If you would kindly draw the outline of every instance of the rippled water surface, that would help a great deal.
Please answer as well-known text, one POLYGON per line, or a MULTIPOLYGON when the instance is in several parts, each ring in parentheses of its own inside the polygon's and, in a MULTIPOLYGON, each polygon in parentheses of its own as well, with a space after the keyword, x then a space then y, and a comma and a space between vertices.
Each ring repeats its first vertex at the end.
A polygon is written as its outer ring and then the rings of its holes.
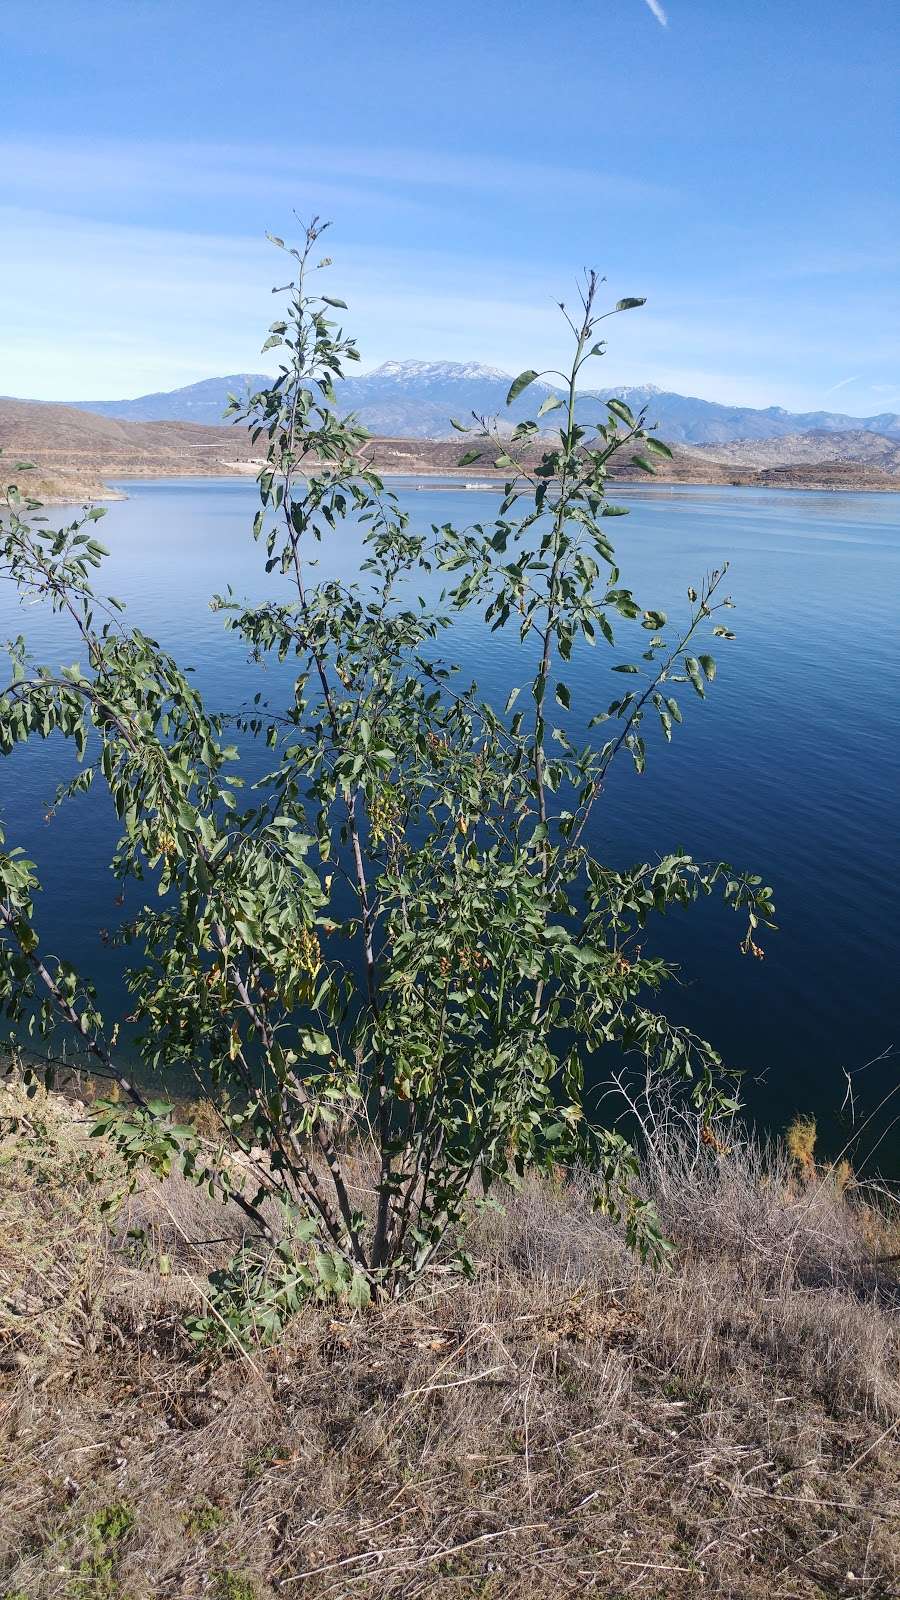
MULTIPOLYGON (((642 779, 623 765, 610 782, 593 824, 593 848, 620 865, 682 845, 697 856, 753 865, 776 887, 780 932, 768 937, 764 963, 740 956, 738 920, 711 902, 661 927, 657 942, 681 961, 683 986, 669 995, 669 1012, 706 1033, 729 1060, 749 1072, 745 1095, 758 1117, 778 1127, 796 1110, 816 1112, 832 1150, 842 1138, 843 1069, 854 1071, 859 1105, 870 1112, 900 1075, 898 1056, 859 1068, 900 1042, 898 1019, 898 777, 900 773, 900 691, 897 679, 900 594, 900 496, 649 486, 621 492, 631 516, 613 523, 623 577, 643 605, 683 614, 686 587, 726 559, 736 610, 725 615, 738 637, 716 650, 720 670, 705 705, 692 698, 670 748, 647 726, 650 760, 642 779)), ((272 589, 247 530, 256 504, 256 485, 238 479, 129 483, 127 501, 113 505, 99 532, 111 551, 104 586, 127 601, 130 617, 189 665, 213 703, 230 708, 246 696, 248 667, 240 644, 208 608, 209 596, 229 582, 241 594, 258 599, 272 589)), ((19 750, 0 766, 0 807, 7 834, 38 860, 45 888, 40 913, 42 944, 94 969, 112 1012, 125 1009, 117 956, 98 936, 121 916, 108 863, 114 828, 108 803, 99 792, 78 799, 50 826, 42 820, 57 783, 70 772, 71 752, 55 739, 19 750)), ((471 615, 456 623, 441 646, 501 704, 512 684, 527 680, 512 637, 485 638, 471 615)), ((577 651, 566 673, 574 706, 589 715, 622 688, 609 666, 636 654, 637 640, 625 630, 620 648, 577 651)), ((499 504, 494 493, 431 486, 418 491, 412 482, 397 485, 417 524, 489 520, 499 504)), ((19 607, 0 589, 0 635, 24 632, 41 658, 59 666, 77 654, 59 619, 19 607)), ((360 566, 359 534, 349 528, 322 554, 321 571, 352 578, 360 566)), ((889 1104, 878 1116, 880 1164, 900 1172, 900 1143, 889 1104)), ((279 686, 276 668, 261 685, 270 693, 279 686)))

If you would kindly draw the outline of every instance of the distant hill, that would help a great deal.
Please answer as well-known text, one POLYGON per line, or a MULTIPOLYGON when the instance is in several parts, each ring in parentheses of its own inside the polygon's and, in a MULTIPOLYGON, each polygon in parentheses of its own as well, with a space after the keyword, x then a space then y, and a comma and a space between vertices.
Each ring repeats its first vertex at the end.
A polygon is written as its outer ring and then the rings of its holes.
MULTIPOLYGON (((29 486, 39 498, 65 503, 109 496, 109 481, 139 477, 214 476, 255 473, 262 463, 262 443, 253 444, 246 429, 172 420, 147 422, 111 418, 65 405, 0 399, 0 447, 5 462, 33 461, 37 471, 21 475, 21 487, 29 486)), ((705 446, 674 444, 672 461, 659 460, 658 483, 900 490, 900 439, 876 435, 857 428, 841 433, 823 430, 780 438, 705 446)), ((484 461, 463 469, 457 465, 466 446, 458 436, 445 440, 396 435, 372 437, 364 452, 380 471, 424 477, 435 474, 480 480, 507 476, 492 467, 493 450, 486 448, 484 461)), ((624 454, 615 460, 613 479, 648 481, 624 454)), ((529 457, 535 462, 547 443, 536 440, 529 457)))
POLYGON ((222 423, 229 392, 241 397, 248 391, 252 392, 270 383, 272 378, 268 374, 252 373, 230 375, 205 380, 171 391, 148 394, 132 399, 104 401, 74 401, 70 404, 77 409, 112 419, 142 422, 161 421, 193 422, 199 424, 216 426, 222 423))
MULTIPOLYGON (((611 465, 610 482, 798 488, 802 489, 883 490, 900 492, 900 441, 858 431, 844 434, 821 433, 717 446, 674 445, 672 460, 657 460, 655 480, 632 466, 627 450, 611 465)), ((397 437, 378 437, 367 448, 380 471, 414 476, 453 472, 460 457, 462 440, 425 440, 397 437)), ((460 475, 477 480, 507 476, 490 468, 492 452, 487 450, 484 461, 473 464, 460 475)), ((530 458, 537 459, 541 446, 534 446, 530 458)))
POLYGON ((813 463, 839 465, 849 463, 900 476, 900 434, 892 438, 857 427, 843 431, 819 429, 762 440, 737 440, 722 446, 712 445, 694 448, 694 455, 729 463, 736 467, 752 469, 786 468, 813 463))
MULTIPOLYGON (((380 436, 441 439, 451 437, 450 417, 466 420, 472 412, 514 422, 534 413, 535 397, 555 392, 549 384, 537 383, 507 411, 505 400, 511 377, 499 369, 474 362, 389 361, 368 374, 347 377, 339 389, 342 406, 357 413, 371 432, 380 436)), ((792 413, 780 407, 756 408, 727 405, 646 386, 604 388, 579 397, 578 420, 595 421, 598 401, 621 397, 636 410, 648 407, 648 420, 657 423, 660 436, 675 444, 708 445, 740 440, 765 440, 817 432, 864 433, 900 438, 900 415, 891 412, 863 418, 828 412, 792 413)), ((229 391, 244 394, 270 381, 265 375, 249 373, 205 380, 182 389, 125 400, 78 402, 79 409, 110 418, 137 421, 186 421, 213 425, 221 422, 229 391)))
POLYGON ((151 476, 216 475, 235 470, 253 471, 255 453, 245 430, 166 421, 140 422, 106 418, 68 405, 0 399, 0 444, 3 482, 11 481, 6 464, 21 460, 33 463, 36 471, 18 475, 19 486, 48 501, 64 502, 109 497, 108 479, 151 476))

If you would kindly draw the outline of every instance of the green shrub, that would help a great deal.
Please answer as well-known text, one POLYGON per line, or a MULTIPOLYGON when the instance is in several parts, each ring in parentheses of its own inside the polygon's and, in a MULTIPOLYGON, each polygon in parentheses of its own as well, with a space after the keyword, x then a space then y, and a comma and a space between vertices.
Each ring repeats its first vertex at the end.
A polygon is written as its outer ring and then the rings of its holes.
MULTIPOLYGON (((335 386, 357 349, 332 317, 344 302, 315 291, 320 224, 312 223, 292 262, 286 308, 265 342, 284 358, 273 384, 233 408, 267 452, 253 532, 281 586, 260 605, 243 605, 229 590, 215 602, 257 662, 290 659, 295 681, 286 703, 270 706, 248 678, 247 710, 209 711, 185 670, 93 588, 105 551, 92 535, 97 509, 52 532, 15 490, 0 538, 0 571, 20 592, 75 620, 83 659, 60 673, 31 663, 22 640, 11 646, 11 680, 0 696, 0 753, 53 730, 71 739, 80 765, 66 793, 105 782, 122 826, 113 869, 148 890, 126 933, 135 954, 129 982, 148 1068, 202 1066, 244 1167, 129 1082, 88 978, 38 945, 36 867, 13 848, 0 855, 0 997, 13 1024, 72 1028, 127 1094, 97 1121, 129 1160, 165 1174, 173 1165, 244 1207, 257 1238, 216 1291, 228 1304, 237 1280, 252 1286, 251 1324, 273 1336, 304 1294, 344 1295, 352 1304, 405 1291, 455 1238, 470 1190, 577 1157, 596 1169, 599 1199, 644 1255, 665 1250, 651 1207, 634 1193, 635 1156, 622 1134, 586 1119, 584 1073, 631 1052, 643 1071, 683 1085, 704 1122, 732 1105, 715 1050, 652 1003, 673 969, 644 949, 640 932, 650 918, 716 890, 747 919, 746 950, 772 915, 771 893, 757 877, 669 850, 619 871, 591 853, 588 828, 617 759, 645 771, 651 723, 667 743, 683 721, 685 697, 705 698, 716 663, 697 643, 708 631, 726 640, 724 567, 690 588, 681 624, 642 604, 622 582, 609 531, 622 509, 606 499, 608 467, 624 449, 644 471, 667 449, 622 401, 597 402, 593 426, 575 422, 575 395, 588 363, 603 352, 598 323, 641 302, 598 311, 599 279, 587 274, 576 315, 565 314, 573 345, 561 399, 545 391, 534 417, 505 436, 476 425, 460 465, 488 458, 508 476, 498 515, 487 525, 418 530, 363 457, 364 430, 338 413, 335 386), (484 636, 515 629, 522 667, 504 710, 488 703, 437 652, 448 619, 465 611, 484 636), (361 582, 315 579, 315 550, 355 523, 366 540, 361 582), (576 651, 611 649, 612 689, 576 708, 566 677, 576 651), (272 751, 268 776, 244 794, 228 721, 272 751), (372 1150, 372 1210, 360 1209, 345 1153, 355 1141, 372 1150), (445 574, 445 599, 437 611, 416 598, 422 577, 445 574), (262 1216, 267 1195, 282 1207, 288 1257, 262 1216)), ((528 369, 510 387, 511 402, 541 376, 528 369)))

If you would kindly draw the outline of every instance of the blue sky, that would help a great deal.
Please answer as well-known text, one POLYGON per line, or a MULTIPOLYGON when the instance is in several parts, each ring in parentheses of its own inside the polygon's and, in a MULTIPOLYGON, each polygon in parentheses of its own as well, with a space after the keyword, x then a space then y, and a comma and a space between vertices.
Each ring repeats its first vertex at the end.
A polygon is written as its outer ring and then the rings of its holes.
POLYGON ((384 1, 237 5, 231 0, 31 0, 0 19, 4 111, 0 128, 0 392, 53 399, 121 397, 260 366, 258 353, 281 267, 263 232, 290 233, 293 210, 332 217, 330 292, 343 295, 368 368, 387 358, 479 359, 508 369, 556 364, 564 348, 554 299, 567 298, 578 269, 589 263, 608 275, 610 296, 647 295, 648 306, 611 324, 610 349, 593 382, 647 382, 731 402, 872 413, 900 407, 900 91, 900 18, 895 0, 610 0, 384 1))

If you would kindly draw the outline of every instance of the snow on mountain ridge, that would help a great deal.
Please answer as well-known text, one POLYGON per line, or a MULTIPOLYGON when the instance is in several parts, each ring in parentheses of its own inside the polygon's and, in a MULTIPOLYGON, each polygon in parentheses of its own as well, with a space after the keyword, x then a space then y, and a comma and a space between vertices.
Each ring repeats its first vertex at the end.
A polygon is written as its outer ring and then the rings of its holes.
POLYGON ((475 361, 465 362, 411 360, 389 360, 365 374, 365 378, 419 379, 426 378, 447 380, 502 379, 511 382, 512 376, 501 369, 475 361))
MULTIPOLYGON (((499 417, 505 425, 534 416, 544 396, 561 390, 540 377, 507 408, 506 399, 512 375, 486 363, 394 359, 365 374, 347 373, 339 389, 341 409, 355 412, 372 433, 387 437, 447 438, 451 432, 450 418, 499 417)), ((578 391, 577 419, 588 426, 598 421, 598 412, 608 398, 617 397, 658 425, 660 436, 670 443, 714 444, 737 440, 759 440, 822 429, 832 432, 858 429, 900 439, 900 415, 891 412, 864 418, 829 412, 793 413, 780 406, 757 408, 723 404, 666 390, 652 384, 620 385, 578 391)), ((201 381, 171 392, 146 395, 127 400, 81 402, 82 409, 114 419, 142 421, 175 420, 221 424, 228 392, 265 385, 268 381, 262 374, 244 373, 201 381)), ((555 413, 544 425, 549 429, 560 419, 555 413)))

